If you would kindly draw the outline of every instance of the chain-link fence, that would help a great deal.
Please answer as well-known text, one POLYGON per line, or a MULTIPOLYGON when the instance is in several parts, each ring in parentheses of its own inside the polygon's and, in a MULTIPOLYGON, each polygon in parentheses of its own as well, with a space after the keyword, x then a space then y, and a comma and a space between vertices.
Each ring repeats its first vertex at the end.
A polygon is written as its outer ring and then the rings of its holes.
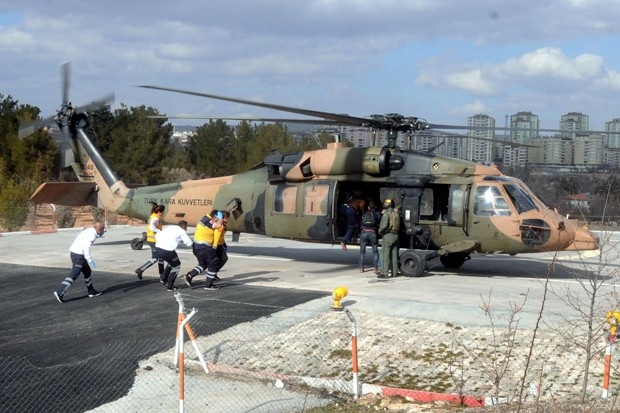
MULTIPOLYGON (((511 402, 520 396, 526 401, 575 399, 580 393, 584 374, 585 352, 550 331, 539 331, 532 347, 532 331, 519 330, 508 335, 500 322, 493 327, 470 327, 365 313, 361 311, 331 312, 328 301, 323 312, 299 306, 251 321, 236 313, 225 317, 237 317, 234 327, 223 329, 218 326, 232 321, 219 319, 206 312, 197 312, 188 322, 195 340, 185 332, 183 343, 183 375, 179 370, 181 357, 175 347, 177 326, 170 325, 170 338, 110 343, 99 353, 79 362, 45 367, 34 366, 26 358, 0 357, 0 411, 13 412, 171 412, 183 409, 187 412, 300 412, 366 393, 398 394, 426 402, 440 399, 440 394, 453 394, 452 402, 489 404, 489 399, 498 396, 501 402, 511 402), (354 342, 357 348, 357 363, 354 362, 354 342), (355 375, 356 363, 359 367, 359 376, 355 375)), ((602 390, 605 343, 602 336, 591 362, 587 392, 589 398, 600 398, 602 390)), ((619 392, 617 380, 612 376, 610 394, 619 392)), ((612 357, 612 373, 619 366, 618 361, 612 357)))

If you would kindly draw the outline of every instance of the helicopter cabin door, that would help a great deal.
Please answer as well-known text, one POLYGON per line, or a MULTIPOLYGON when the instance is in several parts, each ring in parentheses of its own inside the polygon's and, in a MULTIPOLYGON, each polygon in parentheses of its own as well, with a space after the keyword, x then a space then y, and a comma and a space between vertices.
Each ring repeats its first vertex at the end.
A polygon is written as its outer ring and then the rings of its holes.
POLYGON ((336 181, 311 181, 302 183, 280 183, 269 185, 266 195, 266 206, 265 219, 266 235, 276 237, 325 242, 333 242, 334 237, 333 212, 333 200, 336 181))

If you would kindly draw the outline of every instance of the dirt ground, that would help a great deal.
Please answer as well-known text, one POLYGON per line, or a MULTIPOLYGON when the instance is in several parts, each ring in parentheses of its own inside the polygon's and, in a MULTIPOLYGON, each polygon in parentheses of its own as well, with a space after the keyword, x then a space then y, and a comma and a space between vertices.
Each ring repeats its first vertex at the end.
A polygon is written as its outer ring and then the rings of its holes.
MULTIPOLYGON (((20 229, 20 231, 39 231, 50 230, 62 227, 59 223, 59 211, 53 209, 51 205, 43 204, 42 205, 32 206, 25 224, 20 229)), ((88 227, 92 225, 95 220, 93 212, 93 207, 88 206, 86 207, 79 207, 67 208, 75 218, 75 223, 72 227, 88 227)), ((144 221, 119 215, 115 213, 108 213, 106 219, 108 225, 128 225, 137 226, 144 225, 144 221)), ((0 232, 6 232, 6 229, 0 225, 0 232)))

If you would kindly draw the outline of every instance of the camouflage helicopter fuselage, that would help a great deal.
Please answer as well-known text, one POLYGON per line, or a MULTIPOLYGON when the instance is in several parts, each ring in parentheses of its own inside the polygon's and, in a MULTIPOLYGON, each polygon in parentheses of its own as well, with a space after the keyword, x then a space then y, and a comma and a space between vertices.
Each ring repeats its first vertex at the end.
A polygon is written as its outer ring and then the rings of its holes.
MULTIPOLYGON (((48 183, 41 185, 30 201, 72 205, 92 205, 123 215, 146 220, 150 214, 151 202, 166 205, 164 221, 172 225, 182 219, 194 226, 203 215, 214 209, 226 209, 233 214, 227 228, 237 237, 242 232, 315 242, 336 243, 344 232, 343 221, 338 208, 354 193, 380 205, 381 200, 391 198, 401 211, 400 247, 406 250, 434 250, 445 266, 457 268, 468 259, 471 252, 512 254, 532 252, 598 248, 598 238, 546 206, 519 180, 503 175, 497 168, 422 152, 406 151, 381 147, 349 148, 339 143, 329 144, 327 149, 291 154, 271 153, 262 163, 247 171, 236 175, 129 189, 110 167, 81 127, 72 131, 65 127, 64 134, 70 137, 78 165, 76 171, 81 183, 48 183)), ((409 254, 414 266, 411 275, 419 275, 419 256, 409 254)))

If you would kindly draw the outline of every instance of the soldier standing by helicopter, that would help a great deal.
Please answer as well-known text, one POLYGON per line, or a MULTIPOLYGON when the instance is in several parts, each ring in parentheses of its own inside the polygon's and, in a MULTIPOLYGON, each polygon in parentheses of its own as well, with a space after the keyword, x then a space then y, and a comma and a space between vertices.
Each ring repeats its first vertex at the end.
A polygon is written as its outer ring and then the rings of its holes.
POLYGON ((382 279, 388 278, 391 270, 391 277, 396 277, 398 273, 398 236, 400 228, 400 217, 394 206, 394 202, 390 199, 386 199, 383 204, 384 210, 379 226, 378 232, 382 236, 381 271, 377 278, 382 279))

